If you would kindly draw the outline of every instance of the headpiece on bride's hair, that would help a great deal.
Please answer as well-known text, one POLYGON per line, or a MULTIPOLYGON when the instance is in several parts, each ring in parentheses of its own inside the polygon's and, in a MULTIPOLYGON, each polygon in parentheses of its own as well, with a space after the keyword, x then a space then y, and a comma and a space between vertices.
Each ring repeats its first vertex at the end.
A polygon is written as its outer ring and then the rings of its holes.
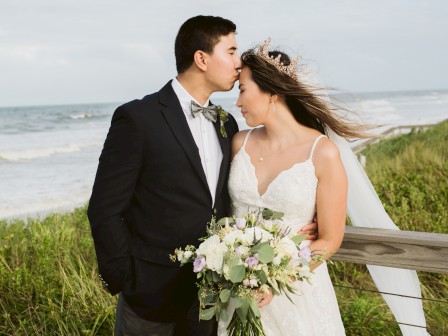
POLYGON ((264 41, 264 43, 258 47, 258 51, 256 55, 260 58, 274 66, 280 71, 293 79, 297 81, 298 80, 297 71, 298 71, 299 57, 291 60, 289 65, 285 65, 281 60, 281 53, 276 57, 269 55, 269 50, 271 39, 269 38, 264 41))

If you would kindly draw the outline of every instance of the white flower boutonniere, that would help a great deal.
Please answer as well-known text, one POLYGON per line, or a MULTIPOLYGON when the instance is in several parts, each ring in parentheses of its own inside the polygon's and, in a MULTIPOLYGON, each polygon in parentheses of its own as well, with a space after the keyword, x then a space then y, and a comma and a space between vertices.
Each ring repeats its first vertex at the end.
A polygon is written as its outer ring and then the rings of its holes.
POLYGON ((218 106, 218 114, 220 125, 220 132, 223 138, 227 138, 227 133, 224 124, 228 121, 228 117, 229 113, 226 111, 220 106, 218 106))

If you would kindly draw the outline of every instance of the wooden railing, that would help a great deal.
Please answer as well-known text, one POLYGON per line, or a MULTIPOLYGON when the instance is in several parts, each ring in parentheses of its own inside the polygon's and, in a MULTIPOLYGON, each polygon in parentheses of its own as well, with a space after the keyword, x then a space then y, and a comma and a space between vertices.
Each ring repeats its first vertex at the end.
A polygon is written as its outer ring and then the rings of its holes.
POLYGON ((406 125, 394 126, 387 129, 381 133, 379 137, 371 138, 367 140, 362 140, 360 143, 353 146, 352 147, 353 152, 356 154, 360 153, 366 146, 379 142, 380 140, 396 136, 402 134, 406 134, 412 131, 423 131, 433 127, 439 124, 448 120, 448 119, 443 120, 443 121, 431 124, 426 124, 406 125))
POLYGON ((361 228, 346 226, 344 239, 340 249, 331 259, 338 261, 403 268, 429 272, 448 274, 448 234, 439 234, 433 233, 404 231, 369 228, 361 228))

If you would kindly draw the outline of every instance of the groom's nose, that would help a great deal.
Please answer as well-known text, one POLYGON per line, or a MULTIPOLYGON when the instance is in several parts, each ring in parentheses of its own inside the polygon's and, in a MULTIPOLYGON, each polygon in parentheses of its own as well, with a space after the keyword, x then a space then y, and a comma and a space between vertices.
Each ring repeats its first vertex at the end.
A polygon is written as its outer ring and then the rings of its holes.
POLYGON ((239 71, 241 70, 242 66, 242 62, 240 57, 239 56, 238 54, 236 60, 235 64, 235 68, 239 71))

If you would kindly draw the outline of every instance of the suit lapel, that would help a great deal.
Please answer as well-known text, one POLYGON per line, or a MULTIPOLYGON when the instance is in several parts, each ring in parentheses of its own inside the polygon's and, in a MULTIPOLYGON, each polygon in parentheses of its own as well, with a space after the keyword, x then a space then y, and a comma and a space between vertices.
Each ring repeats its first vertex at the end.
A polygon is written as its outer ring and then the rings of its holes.
POLYGON ((191 163, 201 180, 211 200, 211 197, 205 174, 202 166, 198 148, 196 144, 179 101, 171 85, 171 81, 159 91, 159 102, 163 105, 162 112, 168 124, 172 130, 174 135, 185 152, 191 163))
POLYGON ((220 129, 220 120, 214 123, 214 127, 217 134, 223 155, 223 158, 221 163, 218 181, 216 191, 215 201, 217 199, 221 192, 224 185, 227 174, 230 158, 230 143, 228 137, 224 138, 221 134, 220 129))

